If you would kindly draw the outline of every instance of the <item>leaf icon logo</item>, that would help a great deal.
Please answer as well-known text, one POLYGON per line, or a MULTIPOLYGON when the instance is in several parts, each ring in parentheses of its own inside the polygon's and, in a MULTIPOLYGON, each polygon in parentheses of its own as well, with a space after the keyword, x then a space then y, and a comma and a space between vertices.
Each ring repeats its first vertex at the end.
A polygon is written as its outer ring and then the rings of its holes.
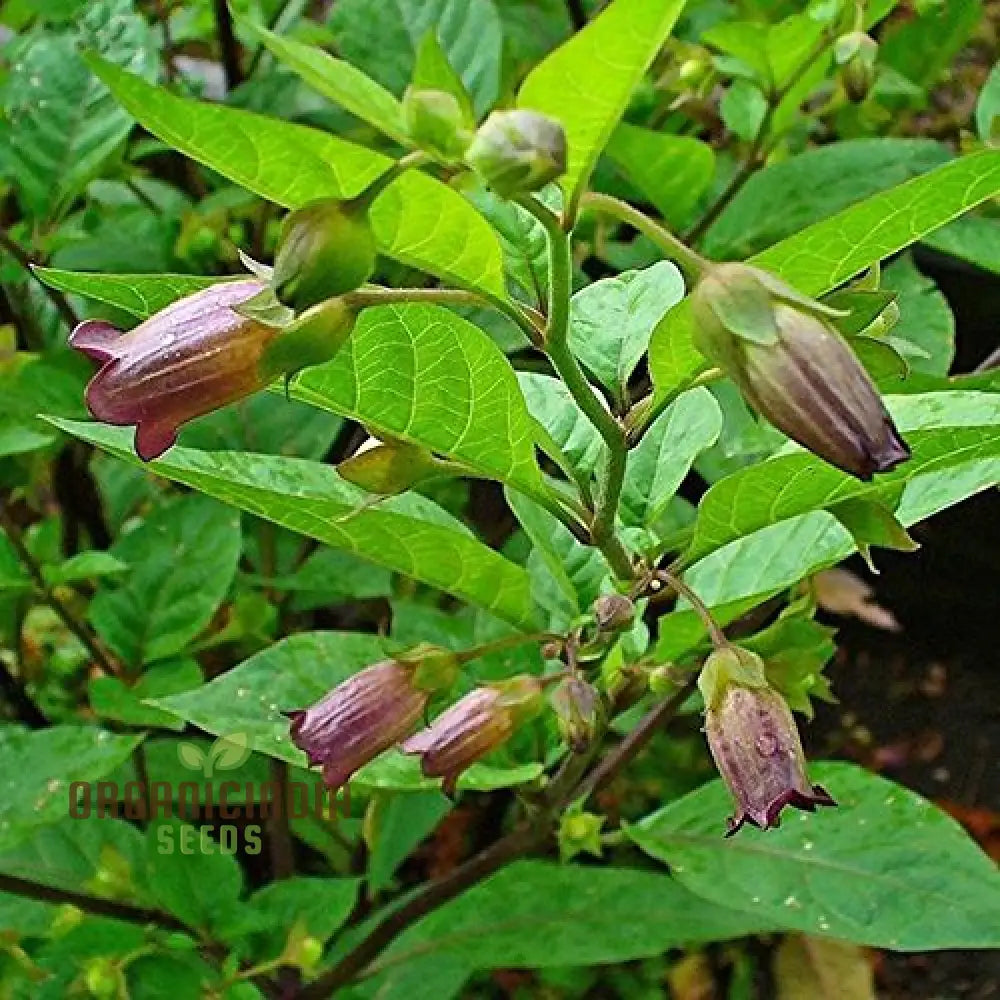
POLYGON ((249 743, 249 736, 245 733, 240 732, 224 736, 220 736, 209 749, 210 767, 216 770, 231 770, 239 767, 248 760, 252 753, 249 743))
POLYGON ((193 743, 181 742, 177 746, 178 757, 182 765, 192 770, 204 770, 207 760, 207 756, 202 749, 193 743))
POLYGON ((231 770, 240 767, 252 754, 247 733, 236 733, 218 737, 206 751, 194 743, 182 742, 177 746, 178 757, 182 765, 192 770, 201 771, 206 778, 211 778, 216 771, 231 770))

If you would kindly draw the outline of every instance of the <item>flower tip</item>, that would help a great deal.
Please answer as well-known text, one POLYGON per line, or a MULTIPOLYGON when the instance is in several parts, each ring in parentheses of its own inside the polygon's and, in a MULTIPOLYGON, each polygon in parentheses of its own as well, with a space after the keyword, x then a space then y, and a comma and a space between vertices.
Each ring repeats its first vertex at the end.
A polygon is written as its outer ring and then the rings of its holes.
MULTIPOLYGON (((166 424, 141 422, 136 428, 134 444, 137 455, 143 462, 150 462, 159 457, 175 444, 177 439, 177 428, 166 424)), ((91 411, 96 413, 91 405, 91 411)))
POLYGON ((69 345, 93 360, 103 364, 114 359, 116 355, 113 349, 113 345, 120 335, 120 331, 109 323, 99 320, 87 320, 78 324, 71 333, 68 341, 69 345))

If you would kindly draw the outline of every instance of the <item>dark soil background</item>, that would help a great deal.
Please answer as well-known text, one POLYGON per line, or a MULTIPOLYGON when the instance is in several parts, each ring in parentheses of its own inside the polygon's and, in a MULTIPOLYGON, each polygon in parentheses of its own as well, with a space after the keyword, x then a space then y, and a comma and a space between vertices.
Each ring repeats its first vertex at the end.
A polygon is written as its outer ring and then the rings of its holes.
MULTIPOLYGON (((812 754, 850 757, 926 795, 959 819, 994 859, 1000 861, 1000 599, 997 582, 1000 547, 1000 493, 993 488, 913 529, 922 549, 912 554, 877 551, 878 577, 872 577, 858 559, 847 566, 875 586, 879 603, 891 610, 902 627, 898 633, 882 632, 852 620, 831 619, 839 628, 839 654, 829 671, 840 705, 819 705, 816 722, 805 729, 812 754)), ((1000 952, 950 952, 877 957, 879 993, 889 1000, 981 1000, 1000 997, 1000 952)), ((921 269, 936 280, 948 299, 957 319, 959 351, 955 371, 972 371, 1000 343, 1000 279, 943 261, 937 255, 917 258, 921 269)))

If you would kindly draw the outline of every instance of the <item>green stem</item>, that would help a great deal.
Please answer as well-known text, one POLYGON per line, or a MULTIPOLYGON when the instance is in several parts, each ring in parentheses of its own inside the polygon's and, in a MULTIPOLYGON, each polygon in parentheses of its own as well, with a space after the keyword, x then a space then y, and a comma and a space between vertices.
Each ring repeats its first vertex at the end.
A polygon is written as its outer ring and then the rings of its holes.
POLYGON ((661 570, 656 573, 655 578, 666 584, 679 595, 683 596, 690 604, 706 628, 714 647, 720 648, 730 645, 721 627, 715 619, 710 610, 695 591, 678 575, 669 571, 661 570))
POLYGON ((614 523, 623 484, 627 454, 627 443, 623 427, 608 410, 586 378, 568 344, 570 299, 572 290, 572 264, 570 236, 564 230, 560 219, 537 199, 528 197, 517 201, 539 220, 547 232, 549 248, 549 306, 544 348, 553 366, 579 407, 601 436, 608 448, 610 457, 602 481, 591 530, 592 541, 602 552, 617 575, 627 579, 634 577, 632 561, 614 532, 614 523))
POLYGON ((438 288, 393 288, 374 286, 364 286, 356 291, 348 293, 343 297, 347 304, 359 308, 405 302, 425 302, 458 305, 467 305, 493 308, 507 317, 521 329, 532 343, 539 344, 542 336, 542 327, 538 321, 514 302, 462 289, 438 288))
POLYGON ((352 200, 352 204, 360 210, 367 212, 376 199, 392 184, 409 170, 418 168, 432 162, 431 157, 420 149, 406 154, 388 168, 363 191, 352 200))
POLYGON ((607 195, 589 191, 581 200, 581 208, 611 216, 631 226, 643 234, 661 250, 666 257, 678 265, 690 286, 696 282, 709 262, 666 228, 623 200, 607 195))
POLYGON ((505 637, 460 651, 455 655, 460 664, 464 664, 491 654, 531 643, 541 643, 564 638, 556 633, 543 632, 530 634, 518 634, 505 637))

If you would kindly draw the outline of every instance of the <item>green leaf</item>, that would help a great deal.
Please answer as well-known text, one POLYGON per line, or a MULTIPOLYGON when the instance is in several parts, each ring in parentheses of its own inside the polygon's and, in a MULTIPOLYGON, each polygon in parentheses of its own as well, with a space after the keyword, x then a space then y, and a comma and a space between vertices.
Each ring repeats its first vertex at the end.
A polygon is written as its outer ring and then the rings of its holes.
POLYGON ((102 551, 85 551, 80 552, 57 565, 43 566, 42 571, 47 583, 51 586, 80 582, 106 576, 118 576, 127 570, 128 566, 108 552, 102 551))
POLYGON ((702 242, 702 249, 711 259, 743 259, 847 207, 934 169, 951 159, 951 153, 943 143, 925 139, 878 138, 842 141, 810 150, 770 166, 753 175, 707 232, 702 242), (772 210, 776 203, 781 203, 782 212, 772 210))
POLYGON ((993 273, 1000 274, 1000 220, 985 216, 969 215, 958 219, 924 237, 922 242, 936 250, 952 255, 993 273))
POLYGON ((211 828, 206 826, 193 827, 174 818, 151 822, 147 830, 147 854, 146 879, 149 889, 157 904, 197 931, 217 937, 217 930, 225 926, 240 905, 239 900, 243 887, 242 870, 233 856, 222 849, 222 845, 211 836, 211 828))
POLYGON ((767 113, 768 105, 767 99, 758 86, 745 79, 736 79, 726 91, 720 103, 720 114, 727 129, 746 142, 753 141, 760 131, 767 113))
POLYGON ((577 405, 565 384, 559 379, 539 373, 518 371, 517 377, 530 414, 539 425, 539 431, 550 438, 569 462, 571 468, 585 476, 593 472, 605 448, 603 441, 597 431, 577 405))
POLYGON ((126 311, 143 320, 164 308, 174 301, 220 282, 223 278, 173 274, 109 274, 69 271, 50 268, 35 267, 34 273, 49 286, 61 291, 81 295, 126 311))
POLYGON ((1000 875, 992 861, 972 842, 957 823, 916 794, 850 764, 826 763, 811 767, 811 778, 826 787, 839 804, 838 809, 787 815, 780 829, 764 832, 746 828, 733 838, 723 838, 724 820, 732 804, 721 781, 715 781, 628 828, 628 835, 642 850, 669 864, 677 880, 706 900, 741 909, 764 923, 900 951, 952 948, 995 948, 1000 946, 1000 875))
POLYGON ((699 200, 711 182, 715 169, 715 155, 711 146, 700 140, 658 132, 622 122, 615 130, 605 151, 670 225, 677 227, 688 224, 699 200))
POLYGON ((901 317, 891 332, 891 336, 915 345, 926 353, 928 357, 908 356, 909 367, 914 371, 932 375, 946 375, 950 369, 955 353, 955 321, 947 300, 933 281, 925 276, 916 268, 911 257, 907 255, 896 261, 883 272, 882 286, 896 293, 901 317))
POLYGON ((291 384, 292 397, 356 419, 372 431, 415 443, 461 462, 476 473, 508 483, 533 496, 544 490, 534 453, 531 422, 511 366, 493 342, 477 328, 443 307, 411 303, 364 310, 344 348, 331 363, 307 369, 291 384))
POLYGON ((368 808, 374 810, 372 823, 373 833, 368 836, 368 885, 371 895, 391 887, 394 872, 412 850, 431 833, 452 807, 451 801, 438 790, 423 792, 378 794, 368 808))
POLYGON ((457 70, 473 99, 477 113, 481 115, 495 103, 499 95, 502 48, 502 25, 492 0, 387 0, 374 6, 367 0, 339 0, 333 10, 330 22, 341 53, 395 93, 401 93, 412 77, 417 49, 428 32, 433 31, 452 66, 457 70))
POLYGON ((996 119, 1000 114, 1000 62, 993 68, 979 95, 975 111, 975 119, 978 136, 982 141, 988 143, 996 137, 997 131, 996 119))
POLYGON ((14 50, 11 71, 0 92, 0 107, 7 121, 0 121, 0 145, 6 146, 19 194, 29 211, 38 218, 58 217, 127 136, 132 125, 127 114, 117 107, 102 84, 94 79, 78 53, 81 46, 94 49, 107 59, 148 77, 155 73, 155 48, 150 30, 129 0, 98 0, 87 4, 77 31, 60 35, 38 32, 26 37, 14 50))
POLYGON ((0 772, 3 776, 0 806, 0 850, 6 850, 33 834, 36 828, 65 819, 69 806, 69 786, 75 782, 95 782, 115 770, 141 741, 139 736, 115 735, 97 728, 62 725, 42 730, 28 732, 9 726, 0 731, 0 772))
POLYGON ((417 957, 377 973, 345 991, 343 1000, 450 1000, 461 995, 472 970, 462 960, 431 955, 417 957))
MULTIPOLYGON (((484 608, 515 625, 531 630, 533 622, 529 579, 525 571, 477 541, 465 527, 434 504, 418 495, 405 495, 365 508, 369 496, 340 479, 332 468, 301 460, 236 453, 206 453, 175 447, 162 458, 146 467, 155 473, 186 484, 244 510, 335 547, 345 548, 375 563, 401 572, 484 608)), ((63 429, 137 465, 127 430, 82 422, 54 421, 63 429)))
MULTIPOLYGON (((342 632, 317 632, 296 634, 255 655, 199 689, 157 700, 156 704, 211 733, 242 735, 253 750, 302 766, 307 758, 290 740, 288 722, 281 712, 306 707, 323 697, 329 690, 364 667, 386 658, 390 651, 387 641, 377 636, 342 632)), ((436 783, 421 777, 418 760, 391 750, 365 767, 354 779, 358 784, 379 788, 407 790, 432 789, 436 783)), ((485 791, 535 778, 542 769, 535 765, 508 768, 477 764, 463 775, 458 787, 485 791)))
MULTIPOLYGON (((359 194, 395 162, 380 154, 315 129, 217 105, 175 97, 103 61, 91 57, 90 64, 120 102, 146 128, 173 147, 260 196, 291 209, 319 197, 349 198, 359 194)), ((458 193, 420 171, 409 171, 388 187, 371 208, 370 217, 379 249, 385 254, 454 282, 499 297, 505 297, 500 249, 488 224, 458 193)))
POLYGON ((661 515, 687 475, 696 457, 717 440, 723 425, 721 408, 706 388, 698 388, 684 393, 653 423, 637 447, 629 453, 626 476, 622 497, 621 517, 626 524, 650 528, 661 515))
POLYGON ((785 519, 852 499, 883 499, 920 474, 1000 454, 1000 395, 990 393, 954 392, 891 397, 885 400, 914 455, 896 471, 879 477, 873 483, 864 483, 838 470, 809 453, 797 448, 720 480, 702 497, 688 559, 694 561, 735 539, 785 519))
POLYGON ((671 948, 730 939, 775 926, 775 921, 704 902, 670 877, 637 870, 573 865, 558 865, 540 861, 518 861, 441 908, 407 931, 380 961, 380 968, 392 967, 419 954, 434 953, 439 959, 458 958, 476 968, 539 967, 606 964, 657 956, 671 948))
POLYGON ((579 198, 595 163, 618 123, 632 94, 670 33, 686 0, 614 0, 605 10, 535 67, 524 81, 518 95, 518 106, 542 112, 560 121, 567 135, 569 154, 568 169, 559 182, 573 203, 579 198), (593 87, 593 80, 600 80, 600 87, 593 87))
POLYGON ((984 15, 981 0, 961 0, 961 2, 926 3, 919 17, 902 19, 887 27, 880 40, 879 60, 915 83, 929 89, 945 72, 980 23, 984 15))
MULTIPOLYGON (((820 296, 875 263, 893 254, 1000 192, 1000 151, 985 150, 951 162, 888 191, 873 196, 786 239, 752 258, 750 262, 775 273, 806 295, 820 296)), ((664 399, 687 387, 694 378, 709 365, 693 345, 690 305, 687 299, 666 315, 654 332, 648 357, 657 398, 664 399)))
POLYGON ((92 678, 87 685, 91 706, 99 717, 142 727, 157 727, 181 731, 185 724, 175 715, 144 703, 148 699, 157 699, 199 686, 203 681, 201 669, 193 659, 182 659, 159 663, 146 670, 131 687, 118 677, 102 676, 92 678))
MULTIPOLYGON (((725 545, 697 563, 684 576, 720 620, 731 621, 811 574, 840 562, 855 550, 854 540, 828 511, 814 511, 770 526, 725 545)), ((906 483, 896 514, 901 524, 908 527, 978 492, 1000 483, 1000 458, 987 458, 928 472, 906 483)), ((704 630, 693 611, 677 611, 660 620, 657 654, 665 660, 675 659, 694 648, 704 636, 704 630)))
POLYGON ((241 547, 240 521, 237 512, 201 497, 184 497, 154 512, 142 525, 120 538, 110 550, 113 556, 130 567, 127 577, 117 588, 103 587, 90 605, 89 618, 105 643, 122 659, 134 667, 171 657, 178 653, 208 625, 225 596, 235 575, 241 547))
POLYGON ((569 335, 571 349, 595 376, 620 399, 624 398, 629 378, 646 352, 652 331, 665 313, 684 297, 684 281, 676 267, 670 262, 662 261, 649 268, 639 271, 629 271, 592 283, 572 297, 569 335))
POLYGON ((568 528, 547 511, 527 498, 508 491, 506 495, 508 504, 543 559, 551 575, 567 598, 576 614, 586 610, 602 590, 602 585, 611 575, 608 565, 599 550, 592 546, 585 545, 575 538, 568 528))
POLYGON ((450 62, 440 43, 433 27, 427 31, 416 48, 416 56, 411 85, 418 90, 435 90, 450 94, 455 97, 461 109, 464 122, 468 127, 475 127, 475 114, 470 96, 462 80, 450 62))
POLYGON ((231 921, 224 926, 221 933, 229 941, 250 933, 263 933, 270 939, 270 947, 255 949, 254 954, 266 958, 277 957, 294 928, 300 933, 325 942, 347 921, 356 903, 360 881, 356 878, 326 878, 294 876, 266 885, 255 892, 233 912, 231 921))
POLYGON ((361 70, 346 60, 335 58, 316 46, 304 44, 277 34, 249 20, 241 19, 240 25, 263 44, 278 60, 290 68, 317 92, 404 145, 407 139, 400 103, 395 96, 361 70))

